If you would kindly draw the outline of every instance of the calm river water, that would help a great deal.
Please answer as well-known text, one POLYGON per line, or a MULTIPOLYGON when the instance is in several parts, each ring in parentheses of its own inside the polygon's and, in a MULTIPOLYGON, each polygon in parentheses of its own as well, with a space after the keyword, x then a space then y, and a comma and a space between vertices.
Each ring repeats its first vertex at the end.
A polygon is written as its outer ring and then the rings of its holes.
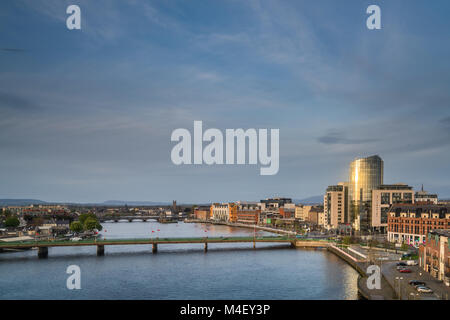
MULTIPOLYGON (((0 254, 0 299, 357 299, 357 273, 351 267, 334 255, 324 250, 292 249, 283 244, 257 244, 257 249, 253 251, 252 244, 209 244, 209 251, 204 253, 202 244, 182 245, 171 244, 158 246, 158 253, 154 255, 151 251, 151 246, 105 246, 105 257, 96 257, 96 247, 79 247, 49 248, 49 259, 38 259, 36 250, 21 252, 0 254), (81 290, 67 290, 66 281, 69 276, 66 272, 68 265, 78 265, 81 269, 81 290)), ((253 235, 253 229, 187 223, 167 224, 160 224, 156 222, 121 222, 117 223, 104 223, 103 238, 114 238, 171 237, 228 236, 253 235)), ((261 230, 258 234, 269 235, 261 230)))

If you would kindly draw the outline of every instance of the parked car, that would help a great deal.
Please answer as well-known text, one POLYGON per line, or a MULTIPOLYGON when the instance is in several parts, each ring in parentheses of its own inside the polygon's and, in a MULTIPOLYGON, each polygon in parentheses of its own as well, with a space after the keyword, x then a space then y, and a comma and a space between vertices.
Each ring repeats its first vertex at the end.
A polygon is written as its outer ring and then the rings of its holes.
POLYGON ((416 289, 418 292, 423 293, 433 293, 433 290, 425 286, 417 286, 416 289))
POLYGON ((79 241, 83 239, 79 237, 78 237, 73 237, 69 240, 74 241, 79 241))
POLYGON ((402 273, 409 273, 413 272, 409 269, 407 268, 406 268, 399 269, 399 272, 402 273))
POLYGON ((404 262, 398 262, 397 265, 397 267, 402 266, 406 266, 408 265, 404 262))
POLYGON ((415 260, 408 260, 407 263, 408 266, 418 265, 418 262, 415 260))
POLYGON ((418 286, 426 286, 426 283, 422 281, 414 280, 410 280, 409 283, 410 285, 415 287, 418 286))

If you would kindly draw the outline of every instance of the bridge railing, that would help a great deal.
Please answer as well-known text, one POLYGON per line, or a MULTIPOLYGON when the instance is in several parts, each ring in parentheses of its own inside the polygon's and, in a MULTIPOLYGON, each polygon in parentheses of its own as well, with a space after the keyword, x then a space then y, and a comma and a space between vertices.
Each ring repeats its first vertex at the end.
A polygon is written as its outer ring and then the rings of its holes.
POLYGON ((282 240, 290 241, 295 240, 295 238, 284 236, 260 236, 256 237, 250 236, 243 236, 231 237, 223 236, 221 237, 157 237, 135 238, 119 238, 87 239, 75 241, 69 240, 33 240, 9 242, 0 242, 0 247, 29 246, 39 245, 41 246, 46 245, 50 246, 75 244, 93 244, 91 245, 107 243, 147 242, 188 242, 193 241, 193 242, 224 241, 244 241, 261 240, 268 241, 272 240, 277 241, 284 241, 282 240))

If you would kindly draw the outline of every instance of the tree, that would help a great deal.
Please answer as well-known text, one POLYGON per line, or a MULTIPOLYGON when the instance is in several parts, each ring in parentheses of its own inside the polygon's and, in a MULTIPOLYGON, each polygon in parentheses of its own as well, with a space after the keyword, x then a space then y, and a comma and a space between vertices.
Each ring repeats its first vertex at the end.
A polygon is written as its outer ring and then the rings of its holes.
POLYGON ((97 227, 99 224, 97 220, 91 217, 88 217, 84 222, 84 229, 87 230, 91 231, 95 229, 97 229, 97 227))
POLYGON ((73 221, 70 225, 70 230, 74 232, 82 232, 83 230, 83 226, 80 221, 73 221))
POLYGON ((85 221, 90 218, 95 219, 93 220, 97 221, 97 218, 95 214, 91 213, 82 213, 84 214, 80 214, 79 219, 80 223, 83 225, 85 225, 85 221))
POLYGON ((19 226, 20 222, 18 218, 14 216, 8 216, 10 217, 6 218, 4 225, 7 227, 15 228, 19 226))

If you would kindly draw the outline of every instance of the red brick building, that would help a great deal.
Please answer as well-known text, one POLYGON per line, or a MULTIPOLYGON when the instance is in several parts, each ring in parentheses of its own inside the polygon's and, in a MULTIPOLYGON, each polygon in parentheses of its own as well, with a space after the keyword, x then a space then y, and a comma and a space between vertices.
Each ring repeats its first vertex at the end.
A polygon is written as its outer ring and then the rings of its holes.
POLYGON ((281 207, 280 209, 279 207, 279 212, 282 218, 285 219, 295 218, 295 209, 288 209, 281 207))
POLYGON ((211 217, 211 212, 210 207, 199 207, 194 209, 194 215, 195 219, 202 220, 209 220, 211 217))
POLYGON ((388 240, 391 242, 403 243, 418 246, 426 241, 426 237, 431 230, 450 229, 450 205, 442 205, 418 203, 419 204, 395 204, 391 206, 388 215, 388 240))
POLYGON ((437 230, 428 233, 426 243, 419 247, 419 263, 422 268, 436 278, 443 281, 448 287, 450 284, 450 244, 449 240, 450 236, 450 230, 437 230))
POLYGON ((238 209, 237 212, 237 222, 240 223, 250 224, 255 225, 253 224, 258 224, 260 218, 261 210, 259 209, 254 210, 242 209, 238 209))

